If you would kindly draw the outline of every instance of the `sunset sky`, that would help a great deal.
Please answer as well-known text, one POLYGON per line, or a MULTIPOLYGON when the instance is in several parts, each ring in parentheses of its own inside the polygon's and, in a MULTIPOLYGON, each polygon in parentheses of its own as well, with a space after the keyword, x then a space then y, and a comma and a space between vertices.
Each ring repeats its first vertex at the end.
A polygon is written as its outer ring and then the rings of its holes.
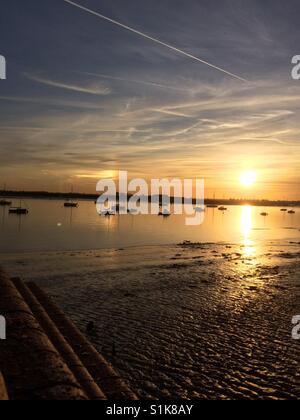
POLYGON ((98 178, 115 176, 117 170, 127 170, 131 177, 166 177, 205 178, 207 196, 300 199, 300 82, 291 79, 292 57, 300 53, 299 0, 100 0, 74 0, 80 4, 149 35, 247 80, 242 81, 79 9, 61 0, 12 0, 1 5, 0 52, 7 60, 7 81, 0 81, 0 182, 10 189, 69 191, 72 184, 77 192, 94 192, 98 178), (247 187, 239 182, 242 171, 255 171, 257 178, 253 186, 247 187))

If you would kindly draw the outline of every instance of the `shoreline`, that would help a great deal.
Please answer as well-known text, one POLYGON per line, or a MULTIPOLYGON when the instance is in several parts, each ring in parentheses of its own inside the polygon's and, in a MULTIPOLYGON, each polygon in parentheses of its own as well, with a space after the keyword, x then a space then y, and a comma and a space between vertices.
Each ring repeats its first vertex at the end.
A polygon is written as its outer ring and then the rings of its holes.
POLYGON ((300 244, 270 241, 257 247, 229 244, 195 243, 185 242, 177 245, 134 247, 121 250, 112 249, 77 252, 59 252, 18 255, 7 259, 4 267, 12 275, 34 281, 51 296, 81 330, 85 333, 87 323, 92 321, 96 328, 88 337, 100 353, 112 363, 141 399, 163 398, 168 399, 229 399, 233 398, 254 399, 294 399, 300 397, 300 391, 296 372, 300 362, 299 342, 291 339, 291 317, 300 313, 300 244))
MULTIPOLYGON (((143 244, 129 245, 123 246, 119 248, 114 246, 108 247, 73 249, 41 250, 13 251, 8 251, 6 252, 0 251, 0 264, 1 262, 1 257, 29 255, 34 255, 72 253, 81 254, 79 253, 94 252, 101 252, 124 251, 143 248, 143 249, 156 248, 167 248, 179 246, 181 243, 168 242, 160 244, 143 244)), ((262 239, 258 239, 250 246, 258 246, 262 245, 267 246, 287 246, 300 245, 300 241, 293 241, 290 237, 285 239, 268 239, 266 240, 262 239)), ((245 246, 240 242, 218 241, 210 242, 202 241, 204 242, 199 241, 197 244, 205 246, 235 246, 233 247, 245 246)), ((300 229, 296 228, 281 228, 287 230, 295 230, 300 231, 300 229)), ((195 242, 190 241, 186 241, 192 244, 195 242)), ((256 229, 259 230, 267 230, 265 229, 256 229)))
MULTIPOLYGON (((94 201, 99 198, 99 194, 71 193, 44 192, 22 191, 0 191, 0 198, 2 197, 20 199, 20 198, 38 200, 48 200, 52 201, 56 200, 61 201, 68 199, 75 199, 81 201, 94 201)), ((300 200, 279 200, 257 199, 252 199, 250 198, 246 199, 236 198, 238 199, 204 198, 204 205, 218 205, 238 206, 249 205, 255 207, 300 207, 300 200)), ((175 198, 170 196, 170 203, 174 205, 175 198)), ((150 196, 143 198, 149 202, 150 202, 152 197, 150 196)), ((193 205, 196 205, 196 200, 193 198, 193 205)), ((162 196, 160 196, 160 203, 162 200, 162 196)), ((130 198, 131 194, 128 194, 128 198, 130 198)))

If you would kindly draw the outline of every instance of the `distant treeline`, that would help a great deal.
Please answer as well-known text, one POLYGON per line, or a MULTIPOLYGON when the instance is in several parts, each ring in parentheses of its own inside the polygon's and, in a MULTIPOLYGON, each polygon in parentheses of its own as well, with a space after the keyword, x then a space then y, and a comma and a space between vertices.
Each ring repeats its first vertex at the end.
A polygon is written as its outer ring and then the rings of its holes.
MULTIPOLYGON (((47 199, 59 199, 64 200, 68 199, 87 200, 91 200, 95 201, 100 196, 97 194, 71 193, 46 192, 44 191, 5 191, 1 190, 0 193, 0 197, 19 198, 47 199)), ((300 206, 300 201, 293 201, 279 200, 275 201, 271 200, 245 199, 210 199, 205 199, 205 204, 212 205, 248 205, 268 207, 269 206, 294 207, 300 206)), ((172 204, 181 200, 177 198, 177 200, 172 196, 170 200, 172 204)), ((160 197, 156 196, 155 199, 162 203, 163 198, 162 194, 160 197)), ((150 201, 151 197, 143 197, 144 200, 150 201)), ((192 203, 196 204, 195 199, 192 203)), ((132 196, 128 195, 128 199, 132 196)))

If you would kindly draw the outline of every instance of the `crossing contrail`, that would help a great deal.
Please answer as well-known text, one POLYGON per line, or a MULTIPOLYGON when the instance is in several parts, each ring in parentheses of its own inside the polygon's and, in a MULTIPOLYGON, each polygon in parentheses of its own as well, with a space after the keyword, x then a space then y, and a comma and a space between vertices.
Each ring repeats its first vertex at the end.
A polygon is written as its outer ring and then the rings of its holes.
POLYGON ((249 82, 240 76, 230 72, 224 69, 206 61, 184 51, 171 45, 157 39, 126 25, 106 16, 87 8, 81 5, 70 0, 62 0, 65 2, 91 14, 109 22, 122 28, 132 32, 140 36, 167 48, 178 53, 210 67, 234 78, 244 82, 249 82))

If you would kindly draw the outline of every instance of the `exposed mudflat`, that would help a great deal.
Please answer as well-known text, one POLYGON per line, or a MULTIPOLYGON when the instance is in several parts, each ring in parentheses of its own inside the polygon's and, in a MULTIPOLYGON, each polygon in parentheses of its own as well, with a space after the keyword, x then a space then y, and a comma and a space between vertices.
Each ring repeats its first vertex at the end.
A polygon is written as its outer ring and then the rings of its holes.
POLYGON ((217 399, 242 398, 287 399, 300 397, 300 341, 292 340, 292 317, 300 314, 300 244, 295 242, 283 244, 272 243, 256 246, 243 246, 231 244, 200 244, 184 243, 175 246, 135 248, 119 250, 23 254, 17 255, 0 255, 0 263, 12 275, 35 281, 54 297, 56 301, 84 332, 88 322, 93 321, 96 327, 90 334, 91 342, 110 360, 141 398, 210 398, 217 399))

